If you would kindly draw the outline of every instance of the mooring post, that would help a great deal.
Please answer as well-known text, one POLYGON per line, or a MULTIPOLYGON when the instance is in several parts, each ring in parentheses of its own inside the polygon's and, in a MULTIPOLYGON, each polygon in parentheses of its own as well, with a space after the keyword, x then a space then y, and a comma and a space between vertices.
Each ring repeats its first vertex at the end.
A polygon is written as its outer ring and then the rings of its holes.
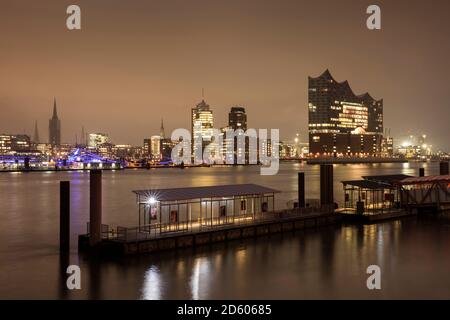
POLYGON ((440 164, 440 175, 449 175, 449 162, 447 161, 441 161, 440 164))
POLYGON ((325 164, 320 166, 320 201, 322 205, 330 204, 334 203, 333 186, 333 165, 329 164, 325 164))
POLYGON ((60 181, 60 252, 70 252, 70 181, 60 181))
POLYGON ((299 208, 304 208, 305 206, 305 176, 304 172, 299 172, 298 175, 298 204, 299 208))
POLYGON ((98 244, 101 240, 102 210, 102 171, 96 169, 90 171, 90 210, 89 233, 89 240, 90 246, 94 246, 98 244))
POLYGON ((419 177, 424 177, 425 175, 425 169, 423 168, 419 168, 419 177))
POLYGON ((328 203, 330 204, 334 204, 334 180, 333 169, 333 165, 329 164, 331 165, 328 165, 328 177, 329 195, 328 203))

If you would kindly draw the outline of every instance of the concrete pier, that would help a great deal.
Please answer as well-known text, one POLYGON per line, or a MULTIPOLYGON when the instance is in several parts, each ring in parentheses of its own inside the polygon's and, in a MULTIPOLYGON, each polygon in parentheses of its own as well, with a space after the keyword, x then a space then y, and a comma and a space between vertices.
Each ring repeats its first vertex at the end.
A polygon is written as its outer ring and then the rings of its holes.
POLYGON ((60 181, 60 252, 70 252, 70 181, 60 181))
MULTIPOLYGON (((325 207, 322 213, 302 215, 290 218, 282 218, 284 213, 280 212, 280 218, 269 221, 263 221, 256 223, 245 225, 234 225, 188 233, 174 233, 159 237, 148 239, 142 239, 130 241, 120 241, 113 239, 103 239, 98 248, 100 253, 110 254, 127 255, 148 253, 192 247, 208 245, 215 243, 252 238, 287 232, 338 224, 341 222, 342 216, 333 212, 332 206, 325 207)), ((79 235, 79 246, 80 250, 89 250, 89 235, 79 235)))
POLYGON ((89 232, 90 236, 89 241, 90 246, 95 246, 101 242, 102 208, 102 170, 90 170, 90 209, 89 232))

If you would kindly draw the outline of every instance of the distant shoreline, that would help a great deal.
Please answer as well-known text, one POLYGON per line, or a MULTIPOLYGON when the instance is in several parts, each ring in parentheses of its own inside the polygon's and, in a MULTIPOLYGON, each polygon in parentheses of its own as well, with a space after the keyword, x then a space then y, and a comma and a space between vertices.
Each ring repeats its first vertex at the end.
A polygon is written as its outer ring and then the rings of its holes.
POLYGON ((307 159, 306 162, 308 164, 362 164, 383 163, 406 163, 410 161, 406 159, 392 158, 316 158, 314 159, 307 159))

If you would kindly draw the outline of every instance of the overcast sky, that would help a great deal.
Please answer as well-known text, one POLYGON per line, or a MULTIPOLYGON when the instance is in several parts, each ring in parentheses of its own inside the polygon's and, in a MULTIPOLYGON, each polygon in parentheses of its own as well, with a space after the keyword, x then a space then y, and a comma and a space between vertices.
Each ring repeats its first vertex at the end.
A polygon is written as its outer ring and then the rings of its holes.
POLYGON ((307 76, 319 76, 328 67, 337 81, 348 80, 355 93, 370 92, 373 98, 384 98, 385 125, 397 137, 415 133, 427 133, 435 146, 449 150, 450 88, 450 0, 413 1, 409 0, 372 1, 360 0, 146 0, 32 1, 2 0, 0 14, 0 133, 33 133, 34 120, 38 121, 41 139, 48 138, 48 120, 51 116, 53 97, 57 99, 59 115, 62 121, 62 138, 64 142, 74 142, 83 125, 87 132, 107 132, 114 143, 142 144, 142 138, 159 133, 160 119, 164 118, 167 135, 173 128, 190 128, 190 108, 201 100, 203 86, 205 98, 214 111, 215 128, 227 125, 227 114, 232 105, 242 105, 247 108, 249 128, 279 128, 282 140, 292 140, 297 131, 305 140, 307 132, 307 76), (68 31, 66 27, 66 9, 69 4, 78 4, 82 11, 82 31, 68 31), (366 28, 366 7, 371 4, 379 4, 382 11, 382 31, 371 31, 366 28))

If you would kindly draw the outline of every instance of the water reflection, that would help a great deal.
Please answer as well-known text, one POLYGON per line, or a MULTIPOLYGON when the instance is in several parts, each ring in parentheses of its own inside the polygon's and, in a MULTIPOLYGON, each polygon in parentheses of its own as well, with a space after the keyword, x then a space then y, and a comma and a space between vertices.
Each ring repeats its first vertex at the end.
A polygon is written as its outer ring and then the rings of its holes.
POLYGON ((210 279, 211 274, 210 265, 210 261, 205 257, 197 257, 194 262, 190 283, 191 294, 191 298, 195 300, 203 299, 207 299, 208 295, 208 290, 210 279))
MULTIPOLYGON (((84 232, 89 213, 88 173, 59 172, 52 174, 0 174, 0 220, 0 242, 9 244, 0 248, 0 298, 182 299, 261 299, 371 298, 375 297, 365 287, 367 265, 379 264, 383 271, 383 298, 450 298, 450 252, 448 248, 450 230, 448 226, 430 221, 419 221, 408 219, 367 226, 346 226, 315 229, 217 245, 210 247, 111 261, 98 260, 94 257, 74 256, 78 233, 84 232), (58 255, 58 193, 60 180, 72 180, 72 252, 70 263, 79 264, 82 270, 82 290, 68 293, 63 287, 68 259, 58 255), (389 280, 396 284, 389 287, 389 280)), ((105 172, 103 176, 103 222, 115 225, 133 225, 137 220, 135 200, 130 190, 141 188, 189 186, 251 182, 282 190, 277 203, 280 207, 296 196, 296 172, 300 169, 306 172, 307 198, 317 198, 319 193, 319 167, 295 163, 281 164, 280 174, 272 177, 259 175, 259 168, 195 168, 187 170, 143 170, 105 172)), ((390 174, 395 173, 416 174, 421 164, 413 163, 406 166, 402 164, 335 166, 335 199, 341 201, 343 197, 341 180, 359 179, 363 175, 390 174)), ((438 171, 436 164, 430 163, 426 173, 432 174, 438 171)))
POLYGON ((145 272, 144 279, 144 284, 142 290, 142 295, 141 299, 148 300, 160 300, 162 297, 161 293, 162 287, 160 276, 160 270, 155 266, 151 266, 148 271, 145 272))

